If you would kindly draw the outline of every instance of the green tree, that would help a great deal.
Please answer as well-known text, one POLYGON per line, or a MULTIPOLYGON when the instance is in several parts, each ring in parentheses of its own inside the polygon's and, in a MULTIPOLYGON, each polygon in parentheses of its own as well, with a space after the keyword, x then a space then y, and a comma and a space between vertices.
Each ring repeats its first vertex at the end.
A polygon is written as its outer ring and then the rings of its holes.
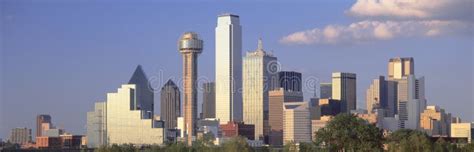
POLYGON ((299 147, 297 146, 295 142, 292 141, 287 143, 284 145, 284 152, 298 152, 299 147))
POLYGON ((236 136, 238 137, 234 137, 228 141, 223 143, 221 147, 220 151, 229 152, 250 152, 254 150, 248 145, 248 144, 245 138, 244 137, 236 136))
POLYGON ((402 152, 406 151, 415 152, 431 152, 433 148, 433 144, 426 133, 414 130, 405 129, 401 129, 392 133, 388 138, 387 142, 388 146, 388 150, 391 152, 402 152))
POLYGON ((464 145, 461 149, 460 151, 463 152, 473 152, 474 150, 474 143, 469 143, 471 144, 464 145))
POLYGON ((325 127, 316 132, 315 141, 316 145, 326 147, 330 151, 383 151, 383 136, 382 131, 373 125, 362 119, 350 114, 339 114, 330 121, 328 123, 325 127))

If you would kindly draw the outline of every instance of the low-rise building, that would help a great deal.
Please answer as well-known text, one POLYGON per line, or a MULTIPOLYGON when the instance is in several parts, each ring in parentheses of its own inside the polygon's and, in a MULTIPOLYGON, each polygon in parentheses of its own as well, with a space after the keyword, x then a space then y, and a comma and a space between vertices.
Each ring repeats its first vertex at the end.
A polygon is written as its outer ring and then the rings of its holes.
POLYGON ((471 144, 474 138, 474 123, 452 123, 451 125, 450 132, 451 138, 455 138, 466 139, 466 141, 471 144))
POLYGON ((245 137, 250 140, 255 140, 254 131, 254 127, 256 126, 249 124, 245 124, 242 122, 229 121, 227 124, 224 124, 220 125, 220 126, 222 133, 222 137, 228 137, 241 136, 245 137))

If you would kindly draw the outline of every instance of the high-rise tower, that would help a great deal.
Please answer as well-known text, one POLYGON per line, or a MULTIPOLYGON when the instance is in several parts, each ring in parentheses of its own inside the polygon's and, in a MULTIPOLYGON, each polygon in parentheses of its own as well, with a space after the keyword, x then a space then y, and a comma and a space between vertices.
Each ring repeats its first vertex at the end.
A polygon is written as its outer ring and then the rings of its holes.
POLYGON ((239 16, 231 14, 218 15, 218 21, 217 26, 215 29, 215 37, 216 57, 215 61, 216 69, 215 67, 216 89, 216 118, 220 119, 220 124, 227 124, 228 121, 242 121, 242 96, 241 92, 242 84, 242 55, 241 50, 242 44, 241 27, 239 22, 239 16))
POLYGON ((255 139, 263 140, 267 134, 269 126, 268 127, 269 95, 270 88, 274 88, 272 81, 277 79, 279 70, 277 58, 270 54, 264 51, 262 46, 262 42, 263 41, 259 40, 257 50, 252 52, 248 52, 243 62, 243 98, 243 121, 247 124, 251 124, 255 125, 255 139))
POLYGON ((355 110, 356 108, 356 74, 352 73, 348 73, 336 72, 332 74, 332 99, 340 100, 341 104, 341 112, 351 113, 350 112, 351 110, 355 110))
POLYGON ((182 115, 181 114, 180 93, 180 91, 178 87, 172 80, 168 80, 168 81, 161 89, 161 94, 160 98, 161 106, 161 120, 165 120, 165 128, 168 129, 173 129, 177 127, 177 118, 182 115))
POLYGON ((199 39, 198 35, 193 32, 187 32, 183 34, 178 43, 178 48, 179 52, 183 55, 183 65, 184 99, 184 115, 187 138, 188 145, 192 145, 192 139, 196 129, 197 107, 197 85, 196 81, 197 77, 197 59, 198 55, 202 52, 203 46, 203 41, 199 39))
POLYGON ((39 137, 43 135, 43 130, 44 130, 42 126, 43 126, 43 123, 48 123, 50 127, 51 125, 52 127, 51 121, 51 117, 50 115, 42 114, 43 115, 38 115, 36 121, 37 121, 36 124, 36 137, 39 137))

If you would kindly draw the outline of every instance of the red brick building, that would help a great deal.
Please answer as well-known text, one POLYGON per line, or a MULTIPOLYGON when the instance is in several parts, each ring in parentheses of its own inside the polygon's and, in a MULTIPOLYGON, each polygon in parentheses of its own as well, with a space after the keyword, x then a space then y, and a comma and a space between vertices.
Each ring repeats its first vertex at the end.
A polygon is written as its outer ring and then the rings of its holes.
POLYGON ((245 137, 250 140, 255 140, 254 136, 255 132, 255 125, 245 124, 242 122, 238 122, 230 121, 226 124, 220 125, 221 130, 223 138, 224 137, 228 137, 241 136, 245 137))

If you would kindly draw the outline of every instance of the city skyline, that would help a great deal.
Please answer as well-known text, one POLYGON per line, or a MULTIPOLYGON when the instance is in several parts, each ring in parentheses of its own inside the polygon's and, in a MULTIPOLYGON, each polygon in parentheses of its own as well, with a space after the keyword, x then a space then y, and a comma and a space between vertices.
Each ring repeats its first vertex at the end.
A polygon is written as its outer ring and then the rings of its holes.
MULTIPOLYGON (((128 7, 114 2, 112 11, 128 10, 139 6, 145 10, 124 18, 137 24, 123 23, 101 33, 94 33, 100 24, 117 22, 120 17, 98 22, 102 17, 114 17, 116 14, 105 14, 104 16, 92 17, 96 22, 94 27, 86 27, 82 34, 71 31, 74 26, 69 23, 56 23, 67 16, 50 16, 54 11, 47 11, 48 5, 29 5, 6 1, 7 8, 2 15, 2 20, 5 20, 6 35, 5 46, 2 50, 2 68, 1 81, 2 85, 0 138, 5 138, 11 128, 27 126, 34 129, 34 119, 37 114, 49 114, 54 118, 57 125, 78 134, 85 134, 85 113, 93 109, 94 102, 104 100, 104 94, 112 91, 127 81, 130 72, 139 64, 143 65, 155 90, 155 109, 160 109, 157 90, 171 77, 179 80, 181 76, 181 56, 176 51, 176 40, 183 32, 191 30, 200 33, 205 43, 204 53, 200 56, 199 75, 213 81, 214 39, 215 17, 224 12, 234 12, 241 17, 243 47, 242 54, 255 48, 255 41, 259 36, 264 39, 269 50, 273 50, 284 70, 291 70, 303 73, 303 77, 315 77, 321 82, 330 82, 332 72, 345 71, 357 74, 357 107, 365 107, 365 92, 373 78, 380 75, 387 76, 387 64, 389 59, 395 57, 413 57, 416 61, 416 76, 426 76, 426 92, 429 105, 438 105, 466 121, 473 121, 472 86, 465 86, 467 80, 472 83, 472 46, 466 38, 461 36, 425 38, 414 41, 397 39, 378 41, 367 44, 356 44, 336 46, 329 44, 320 44, 301 45, 280 43, 281 38, 299 30, 312 27, 285 24, 267 28, 268 24, 278 22, 278 18, 266 15, 274 13, 258 13, 253 17, 250 12, 244 12, 245 2, 235 4, 243 7, 239 9, 231 9, 230 4, 224 5, 228 10, 215 9, 196 14, 193 20, 196 24, 185 26, 177 26, 168 31, 163 29, 157 30, 151 26, 166 24, 166 28, 182 23, 179 21, 164 22, 167 17, 146 12, 155 9, 148 6, 142 5, 128 7), (114 39, 112 33, 127 35, 139 40, 130 42, 120 36, 114 39), (99 42, 90 41, 85 38, 92 33, 97 34, 99 42), (130 61, 118 63, 130 54, 137 54, 130 61), (43 23, 36 25, 43 30, 31 31, 33 23, 43 23), (35 13, 52 24, 34 19, 35 13), (141 37, 139 33, 151 30, 155 35, 149 34, 141 37), (147 14, 151 16, 137 20, 133 18, 147 14), (14 7, 27 7, 33 10, 19 10, 14 7), (128 27, 134 27, 131 33, 125 32, 128 27), (53 31, 52 36, 40 31, 53 31), (27 40, 25 32, 33 32, 27 40), (336 63, 333 58, 344 58, 336 63), (5 107, 21 107, 22 110, 15 109, 5 107), (54 26, 66 26, 55 30, 54 26), (68 92, 80 92, 76 95, 68 92), (262 22, 260 17, 267 17, 262 22), (64 43, 54 45, 54 42, 64 43), (165 82, 159 82, 160 77, 165 82), (52 93, 59 93, 54 97, 52 93), (141 21, 146 22, 140 26, 141 21), (27 43, 32 45, 21 45, 27 43), (458 91, 448 91, 454 89, 458 91)), ((84 21, 89 17, 87 12, 79 11, 81 7, 100 12, 99 8, 87 6, 73 6, 70 3, 59 4, 73 9, 67 11, 62 8, 56 8, 72 15, 76 13, 78 21, 84 21)), ((308 16, 295 18, 285 15, 284 19, 295 21, 303 20, 314 23, 318 21, 308 16)), ((349 9, 352 4, 334 3, 325 4, 343 10, 349 9)), ((303 85, 305 101, 312 97, 313 91, 303 85)), ((339 16, 336 22, 347 23, 350 17, 339 16)), ((315 24, 334 24, 331 20, 327 19, 315 24)), ((174 81, 181 87, 181 81, 174 81)), ((299 12, 309 11, 304 9, 299 12)), ((186 15, 178 13, 178 16, 186 15)), ((282 6, 272 6, 277 8, 282 6)), ((155 114, 160 112, 155 110, 155 114)))

